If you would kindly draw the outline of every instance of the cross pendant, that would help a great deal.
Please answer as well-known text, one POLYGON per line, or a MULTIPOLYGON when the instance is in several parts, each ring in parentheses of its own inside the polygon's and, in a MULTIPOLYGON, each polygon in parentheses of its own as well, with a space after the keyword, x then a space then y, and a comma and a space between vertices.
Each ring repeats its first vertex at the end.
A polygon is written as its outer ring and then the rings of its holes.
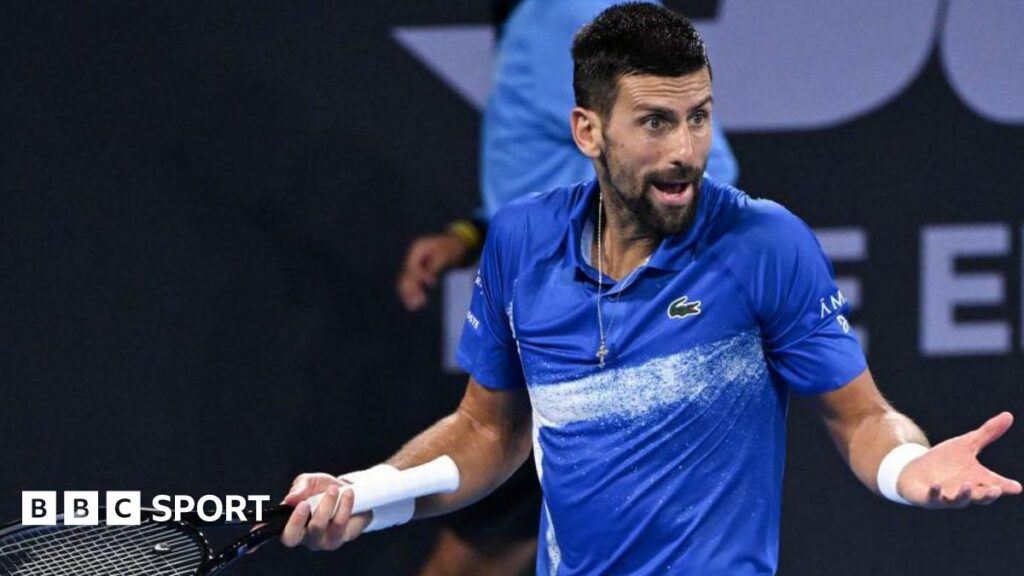
POLYGON ((609 350, 603 341, 597 350, 596 355, 599 361, 599 367, 604 369, 605 365, 605 358, 608 354, 609 350))

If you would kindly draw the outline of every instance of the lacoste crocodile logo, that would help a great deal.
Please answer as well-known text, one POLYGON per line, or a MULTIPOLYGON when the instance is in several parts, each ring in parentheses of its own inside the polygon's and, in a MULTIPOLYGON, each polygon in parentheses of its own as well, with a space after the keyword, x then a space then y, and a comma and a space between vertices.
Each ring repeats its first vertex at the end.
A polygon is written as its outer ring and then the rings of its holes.
POLYGON ((667 310, 668 318, 680 319, 701 314, 701 301, 688 301, 688 296, 683 296, 670 304, 667 310))

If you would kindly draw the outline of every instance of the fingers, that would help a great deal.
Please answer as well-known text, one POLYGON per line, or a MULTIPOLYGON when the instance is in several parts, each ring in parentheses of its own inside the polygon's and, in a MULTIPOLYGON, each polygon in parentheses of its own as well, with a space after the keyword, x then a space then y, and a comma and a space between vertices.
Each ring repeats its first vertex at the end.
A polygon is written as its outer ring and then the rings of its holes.
POLYGON ((985 482, 986 484, 999 487, 1006 495, 1018 495, 1022 493, 1022 486, 1020 482, 1002 476, 992 471, 988 470, 986 476, 985 482))
POLYGON ((329 486, 338 484, 338 482, 333 476, 323 473, 310 473, 306 474, 302 474, 296 477, 288 493, 283 499, 283 503, 291 506, 295 506, 300 502, 311 496, 325 491, 329 486))
POLYGON ((1012 426, 1014 418, 1010 412, 1004 412, 991 418, 975 431, 972 440, 972 446, 978 453, 987 446, 1004 435, 1008 429, 1012 426))
POLYGON ((310 516, 310 510, 309 505, 305 502, 301 502, 295 509, 287 522, 280 538, 283 545, 290 548, 297 546, 303 539, 306 533, 305 528, 310 516))
POLYGON ((405 261, 404 270, 416 281, 431 287, 436 284, 438 274, 443 268, 442 259, 441 244, 431 237, 418 239, 412 246, 405 261))
POLYGON ((413 243, 407 255, 398 279, 397 290, 399 298, 405 307, 410 311, 418 310, 426 304, 427 296, 426 288, 436 285, 438 268, 436 264, 437 259, 433 254, 433 247, 435 243, 428 238, 420 238, 413 243))
POLYGON ((427 303, 427 294, 423 286, 412 277, 403 272, 399 279, 396 290, 400 301, 409 312, 421 309, 427 303))
POLYGON ((352 506, 352 490, 346 490, 342 493, 339 487, 333 486, 327 491, 306 527, 305 545, 312 550, 335 550, 344 543, 343 536, 352 506))
POLYGON ((320 473, 298 475, 283 502, 296 507, 286 523, 280 539, 285 547, 294 547, 301 544, 313 550, 333 550, 360 534, 366 524, 358 522, 354 531, 346 531, 353 502, 352 492, 339 485, 339 481, 331 475, 320 473), (320 493, 324 494, 316 508, 312 511, 307 498, 320 493))
POLYGON ((964 508, 972 504, 979 505, 989 505, 1004 495, 1004 490, 999 486, 971 483, 967 482, 954 489, 945 489, 939 484, 934 484, 929 488, 926 507, 930 508, 945 509, 951 508, 956 509, 964 508))
POLYGON ((308 474, 303 474, 296 477, 288 493, 281 502, 290 506, 295 506, 300 501, 304 499, 303 495, 306 491, 306 486, 308 482, 308 474))
POLYGON ((286 524, 281 537, 281 543, 287 547, 294 547, 301 544, 312 550, 334 550, 357 537, 365 526, 365 521, 349 524, 353 502, 353 492, 338 486, 331 486, 325 493, 317 508, 311 512, 308 502, 301 501, 286 524))
POLYGON ((972 485, 968 482, 957 487, 944 489, 941 484, 935 484, 931 485, 928 493, 928 502, 926 507, 931 508, 963 508, 970 504, 972 492, 972 485))
POLYGON ((469 248, 458 237, 451 233, 443 233, 421 237, 414 241, 407 253, 396 287, 400 299, 407 309, 416 310, 427 303, 427 289, 435 286, 441 273, 464 262, 468 256, 469 248))
POLYGON ((372 518, 372 512, 367 512, 348 517, 348 521, 345 527, 343 539, 345 543, 349 542, 360 536, 369 524, 372 518))
POLYGON ((975 504, 987 506, 1002 496, 1003 490, 996 486, 992 486, 985 489, 984 488, 983 495, 974 502, 975 504))

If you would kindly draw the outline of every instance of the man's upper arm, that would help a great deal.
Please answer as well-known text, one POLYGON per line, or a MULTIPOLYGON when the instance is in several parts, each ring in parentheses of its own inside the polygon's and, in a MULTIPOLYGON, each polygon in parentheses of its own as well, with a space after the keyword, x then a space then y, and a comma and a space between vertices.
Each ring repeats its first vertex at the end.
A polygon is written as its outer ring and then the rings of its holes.
POLYGON ((480 431, 497 438, 514 451, 529 450, 531 435, 532 415, 528 393, 525 388, 505 389, 487 388, 470 375, 466 391, 458 410, 459 414, 469 419, 480 431))
POLYGON ((834 424, 841 426, 852 425, 869 415, 881 413, 889 409, 889 405, 878 389, 870 371, 865 369, 851 381, 838 389, 808 398, 808 402, 830 426, 834 424))
POLYGON ((725 254, 726 259, 748 287, 752 303, 764 340, 767 359, 775 375, 785 383, 789 391, 801 395, 814 395, 837 389, 850 382, 866 369, 866 361, 855 335, 851 333, 847 316, 850 306, 834 281, 831 265, 809 227, 793 214, 773 202, 752 200, 745 205, 736 227, 738 238, 743 240, 732 254, 725 254))
POLYGON ((506 208, 492 220, 481 256, 473 293, 456 356, 457 363, 481 383, 490 389, 524 389, 525 383, 512 324, 512 288, 516 274, 516 256, 521 250, 521 224, 523 216, 517 211, 506 208))

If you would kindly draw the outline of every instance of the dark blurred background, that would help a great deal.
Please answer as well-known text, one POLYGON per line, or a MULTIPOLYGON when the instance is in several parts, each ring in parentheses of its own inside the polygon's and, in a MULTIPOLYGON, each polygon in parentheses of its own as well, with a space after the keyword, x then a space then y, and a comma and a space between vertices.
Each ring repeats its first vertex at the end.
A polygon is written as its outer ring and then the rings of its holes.
MULTIPOLYGON (((483 0, 411 0, 391 3, 129 2, 3 3, 0 7, 0 481, 0 518, 18 517, 22 490, 141 490, 146 494, 283 494, 297 472, 320 470, 338 473, 371 465, 456 405, 466 379, 442 369, 441 305, 435 301, 423 314, 407 315, 393 294, 394 277, 408 241, 476 207, 479 111, 395 37, 397 27, 488 25, 491 8, 483 0)), ((724 125, 741 167, 740 188, 783 203, 819 230, 848 230, 864 240, 863 256, 836 265, 837 273, 860 282, 855 323, 867 333, 873 371, 887 395, 937 440, 965 432, 1004 408, 1024 417, 1021 281, 1024 271, 1024 112, 985 104, 987 70, 997 97, 1011 87, 1024 101, 1024 73, 998 59, 1010 36, 979 40, 964 62, 943 42, 971 38, 970 5, 937 2, 920 61, 897 91, 846 118, 774 129, 751 120, 750 99, 799 100, 800 87, 772 92, 759 84, 804 64, 789 58, 744 74, 754 85, 741 95, 742 74, 716 69, 724 125), (997 292, 954 307, 953 320, 963 326, 987 322, 1003 335, 971 351, 963 342, 939 353, 923 344, 922 303, 943 287, 924 285, 923 237, 937 225, 973 226, 995 240, 953 263, 952 273, 1002 282, 997 292), (969 90, 950 79, 957 66, 976 73, 969 90)), ((1024 564, 1024 503, 1018 499, 966 511, 937 513, 905 509, 872 496, 845 469, 820 425, 796 404, 791 414, 780 574, 1012 574, 1024 564)), ((434 524, 422 522, 366 537, 334 554, 316 554, 270 546, 238 568, 240 574, 406 574, 425 553, 434 524)), ((1011 477, 1024 478, 1024 426, 987 450, 982 460, 1011 477)), ((697 2, 688 8, 710 30, 744 2, 697 2)), ((711 56, 743 52, 724 44, 746 39, 710 33, 711 56)), ((807 70, 844 91, 842 66, 807 70)), ((871 38, 871 45, 883 51, 911 42, 911 38, 871 38)), ((865 22, 892 19, 867 4, 861 11, 865 22)), ((879 34, 857 22, 840 22, 849 34, 879 34)))

